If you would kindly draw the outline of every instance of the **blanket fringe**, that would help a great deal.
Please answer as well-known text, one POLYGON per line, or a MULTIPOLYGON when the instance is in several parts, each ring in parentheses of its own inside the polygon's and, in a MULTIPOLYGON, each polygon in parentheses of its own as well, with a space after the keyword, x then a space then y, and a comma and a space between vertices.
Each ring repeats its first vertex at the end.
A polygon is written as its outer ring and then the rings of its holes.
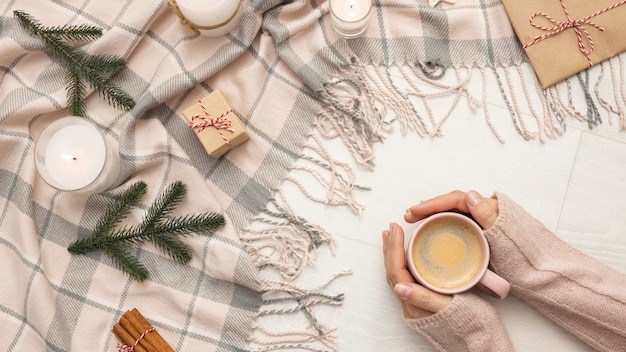
POLYGON ((330 327, 319 321, 314 311, 315 306, 336 306, 342 304, 344 294, 330 295, 322 291, 338 277, 351 274, 351 271, 343 271, 335 274, 319 287, 305 289, 294 283, 301 275, 304 268, 315 263, 319 248, 325 244, 329 247, 331 255, 335 255, 337 243, 329 232, 299 215, 290 205, 284 189, 293 183, 309 200, 325 205, 346 206, 359 215, 364 208, 356 201, 355 190, 366 190, 370 188, 357 185, 355 181, 355 173, 352 166, 335 158, 324 146, 319 136, 314 133, 305 145, 298 161, 266 208, 240 234, 240 238, 246 250, 261 273, 262 287, 264 297, 250 341, 252 348, 250 352, 263 352, 279 350, 303 350, 321 352, 332 352, 337 350, 335 329, 330 327), (303 328, 275 331, 268 329, 264 319, 296 314, 304 317, 307 322, 303 328), (270 280, 267 275, 278 275, 282 280, 270 280))
MULTIPOLYGON (((618 126, 620 131, 626 130, 626 89, 625 78, 626 72, 625 72, 623 55, 619 55, 617 60, 613 59, 609 60, 610 72, 612 83, 613 96, 615 104, 615 107, 605 102, 610 117, 612 112, 613 113, 618 116, 618 126), (617 81, 619 76, 619 82, 617 81)), ((596 93, 597 97, 600 94, 596 93)))
POLYGON ((295 215, 287 203, 282 189, 277 196, 265 210, 254 219, 252 225, 245 229, 239 237, 259 270, 271 268, 277 271, 286 280, 293 280, 299 277, 303 267, 309 266, 315 262, 318 248, 324 244, 328 244, 333 256, 336 248, 336 242, 326 230, 317 225, 312 224, 302 217, 295 215), (278 198, 282 200, 283 205, 279 204, 278 198), (262 227, 252 226, 258 224, 262 227))
POLYGON ((317 135, 312 134, 310 141, 305 144, 302 154, 300 156, 300 162, 294 166, 294 170, 301 171, 313 177, 323 189, 324 196, 313 194, 313 191, 309 189, 293 174, 287 175, 286 180, 296 185, 306 197, 316 202, 327 205, 339 206, 346 205, 356 214, 360 214, 364 208, 355 200, 354 189, 367 190, 371 188, 355 184, 355 173, 351 166, 347 163, 340 161, 333 157, 325 147, 317 135), (313 154, 306 154, 310 150, 313 154))
POLYGON ((481 89, 472 88, 473 68, 446 68, 428 63, 405 63, 390 67, 364 64, 356 58, 332 81, 325 86, 326 91, 320 92, 327 106, 318 115, 318 127, 324 137, 341 139, 353 156, 355 161, 369 169, 374 167, 373 143, 384 140, 384 132, 390 130, 392 122, 397 122, 403 134, 414 132, 421 137, 438 137, 442 135, 443 124, 451 118, 455 110, 463 100, 467 101, 472 111, 482 110, 486 122, 496 138, 501 142, 506 142, 495 125, 488 102, 488 85, 495 80, 503 106, 508 110, 513 127, 524 140, 538 140, 541 144, 565 134, 568 119, 584 122, 590 130, 600 125, 604 116, 610 125, 616 124, 620 132, 626 130, 626 76, 624 58, 626 54, 621 54, 582 72, 548 89, 543 90, 532 70, 524 70, 530 64, 519 64, 506 67, 479 67, 481 89), (438 117, 434 107, 434 99, 446 96, 453 98, 438 117), (601 91, 601 84, 607 75, 611 80, 610 88, 613 92, 601 91), (584 101, 573 101, 573 90, 580 90, 584 96, 584 101), (522 86, 521 92, 514 89, 516 82, 522 86), (402 85, 397 84, 398 79, 403 81, 402 85), (449 75, 449 71, 454 71, 454 76, 449 75))
POLYGON ((360 214, 364 208, 356 200, 354 190, 369 190, 369 188, 355 184, 355 173, 350 165, 334 158, 323 145, 318 137, 314 133, 304 147, 302 153, 292 172, 286 177, 282 187, 276 191, 275 197, 260 214, 255 217, 250 225, 241 232, 240 239, 259 270, 272 268, 285 280, 294 280, 298 278, 303 268, 313 264, 317 257, 317 249, 327 243, 333 256, 335 254, 336 242, 331 234, 321 227, 296 214, 287 200, 284 189, 289 183, 293 184, 309 199, 320 204, 336 206, 347 206, 356 214, 360 214), (314 182, 305 185, 304 177, 312 178, 314 182), (318 184, 322 191, 316 194, 314 184, 318 184))
POLYGON ((258 323, 254 327, 254 332, 250 338, 250 342, 256 345, 250 352, 262 352, 278 350, 292 350, 296 349, 320 352, 331 352, 337 350, 336 339, 336 329, 327 326, 318 320, 314 311, 314 306, 325 305, 340 305, 344 299, 343 294, 331 295, 321 292, 337 278, 346 275, 351 275, 352 271, 342 271, 332 276, 325 282, 315 288, 303 288, 291 282, 264 279, 262 289, 266 295, 272 295, 272 298, 264 298, 262 302, 263 309, 259 311, 258 318, 270 316, 281 316, 300 313, 307 319, 307 325, 299 329, 289 329, 278 331, 270 330, 258 323))

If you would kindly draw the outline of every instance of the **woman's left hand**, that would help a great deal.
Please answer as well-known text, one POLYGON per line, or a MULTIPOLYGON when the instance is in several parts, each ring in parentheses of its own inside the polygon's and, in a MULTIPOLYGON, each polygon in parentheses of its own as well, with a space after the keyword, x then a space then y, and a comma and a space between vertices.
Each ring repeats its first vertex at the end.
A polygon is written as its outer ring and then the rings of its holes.
POLYGON ((405 318, 410 319, 426 317, 442 310, 452 301, 452 296, 444 295, 434 292, 416 283, 406 267, 404 244, 404 233, 402 228, 396 223, 391 223, 389 229, 382 231, 384 261, 386 272, 386 279, 389 286, 391 287, 401 303, 405 318))

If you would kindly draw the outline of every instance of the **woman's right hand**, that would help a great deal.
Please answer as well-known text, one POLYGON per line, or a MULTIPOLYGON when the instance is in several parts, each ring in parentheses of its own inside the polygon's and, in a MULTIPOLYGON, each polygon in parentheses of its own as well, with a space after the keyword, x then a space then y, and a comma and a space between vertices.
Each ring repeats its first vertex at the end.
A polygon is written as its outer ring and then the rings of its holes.
POLYGON ((405 222, 414 223, 436 213, 447 211, 459 211, 465 213, 470 214, 481 227, 486 230, 493 226, 498 216, 499 212, 498 201, 494 198, 485 198, 476 191, 471 191, 465 192, 457 190, 447 194, 441 195, 412 206, 408 208, 404 216, 405 222))

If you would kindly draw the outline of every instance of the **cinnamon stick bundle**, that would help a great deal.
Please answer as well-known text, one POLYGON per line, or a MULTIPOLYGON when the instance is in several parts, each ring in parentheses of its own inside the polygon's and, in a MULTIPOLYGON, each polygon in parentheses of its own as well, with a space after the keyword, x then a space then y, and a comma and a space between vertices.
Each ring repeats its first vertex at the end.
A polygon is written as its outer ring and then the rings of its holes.
POLYGON ((141 352, 175 352, 146 319, 141 314, 137 309, 133 309, 125 312, 120 319, 114 326, 112 332, 125 346, 130 346, 132 351, 141 352), (144 335, 141 339, 142 333, 144 335))

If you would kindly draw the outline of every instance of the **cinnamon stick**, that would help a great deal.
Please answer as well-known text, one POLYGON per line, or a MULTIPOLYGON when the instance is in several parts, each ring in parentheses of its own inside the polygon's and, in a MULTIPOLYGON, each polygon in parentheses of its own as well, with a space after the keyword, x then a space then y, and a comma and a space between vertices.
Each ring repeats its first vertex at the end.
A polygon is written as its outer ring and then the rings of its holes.
POLYGON ((119 322, 114 325, 113 332, 126 346, 133 346, 139 338, 138 344, 135 346, 134 351, 141 352, 175 352, 146 319, 141 314, 137 309, 133 309, 124 313, 120 318, 119 322), (140 340, 140 336, 145 333, 145 335, 140 340))
MULTIPOLYGON (((124 314, 119 320, 119 324, 136 339, 133 342, 133 343, 144 333, 150 328, 143 329, 143 330, 139 327, 133 324, 128 318, 128 314, 124 314)), ((149 341, 148 336, 150 334, 154 334, 155 332, 154 330, 146 335, 139 342, 137 346, 138 347, 140 346, 149 352, 152 351, 158 351, 154 345, 149 341)))
MULTIPOLYGON (((156 350, 153 352, 175 352, 162 337, 156 330, 148 335, 146 335, 146 339, 155 346, 156 350)), ((151 324, 145 318, 137 309, 133 308, 132 310, 128 312, 127 316, 131 323, 136 326, 140 327, 140 330, 143 329, 142 331, 153 328, 151 324)))
MULTIPOLYGON (((123 327, 118 323, 114 325, 114 326, 112 331, 117 338, 125 345, 129 346, 133 346, 137 339, 123 327)), ((141 352, 148 352, 143 347, 139 345, 135 347, 134 351, 141 352)))

